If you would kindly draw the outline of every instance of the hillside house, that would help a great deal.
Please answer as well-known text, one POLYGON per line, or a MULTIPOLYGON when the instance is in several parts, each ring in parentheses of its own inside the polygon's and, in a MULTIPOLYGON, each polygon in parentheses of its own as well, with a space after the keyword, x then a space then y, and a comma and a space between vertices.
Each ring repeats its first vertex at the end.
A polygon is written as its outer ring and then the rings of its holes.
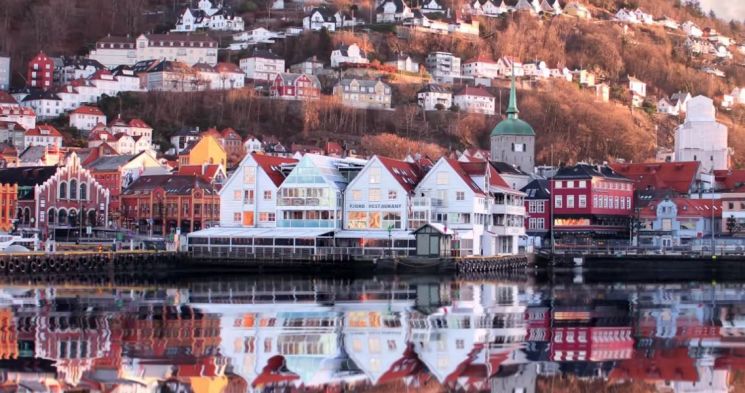
POLYGON ((315 56, 312 56, 304 61, 290 66, 290 73, 302 74, 317 75, 324 69, 324 63, 315 56))
POLYGON ((183 62, 190 66, 194 64, 202 62, 212 65, 217 63, 218 42, 206 34, 171 33, 169 34, 142 34, 136 38, 128 36, 124 37, 107 36, 96 42, 95 48, 89 53, 89 58, 96 60, 107 67, 116 67, 120 65, 134 65, 140 61, 157 59, 183 62))
POLYGON ((543 14, 552 15, 559 15, 563 13, 563 10, 558 0, 553 0, 552 2, 548 0, 542 0, 540 4, 540 9, 543 14))
POLYGON ((274 79, 270 88, 270 96, 283 99, 298 100, 316 100, 320 98, 321 83, 315 75, 303 74, 279 73, 275 75, 274 79))
POLYGON ((383 0, 376 9, 376 22, 381 23, 391 23, 403 21, 405 19, 413 17, 414 15, 411 9, 404 0, 383 0))
POLYGON ((258 80, 271 81, 277 73, 285 72, 285 63, 284 59, 270 50, 262 49, 254 47, 248 57, 240 59, 239 64, 241 70, 245 73, 245 77, 249 79, 258 80))
POLYGON ((586 6, 581 3, 576 1, 569 2, 564 8, 564 13, 567 15, 579 18, 580 19, 592 19, 592 14, 586 6))
POLYGON ((434 79, 440 82, 451 82, 456 78, 461 77, 461 59, 448 52, 431 52, 426 58, 425 63, 427 70, 434 79))
POLYGON ((386 65, 394 67, 401 72, 418 73, 420 65, 416 62, 410 56, 403 53, 400 53, 396 55, 395 59, 385 62, 385 66, 386 65))
POLYGON ((27 148, 31 146, 37 146, 61 148, 63 143, 63 135, 53 126, 45 124, 41 124, 34 128, 27 130, 24 135, 24 143, 23 148, 27 148))
POLYGON ((378 80, 350 79, 342 79, 334 88, 334 95, 340 98, 343 105, 351 107, 367 109, 389 109, 391 105, 392 92, 390 86, 378 80))
POLYGON ((690 37, 699 38, 703 37, 703 31, 694 23, 690 21, 686 21, 681 25, 681 29, 690 37))
POLYGON ((364 64, 368 64, 369 61, 365 52, 361 50, 359 46, 355 43, 348 45, 343 45, 332 51, 330 58, 330 63, 332 68, 339 68, 343 63, 364 64))
POLYGON ((475 87, 465 86, 453 94, 453 104, 458 107, 460 111, 472 113, 478 113, 488 115, 494 115, 495 111, 495 97, 490 93, 481 87, 475 87))
POLYGON ((680 112, 680 108, 677 101, 673 102, 666 97, 662 97, 657 103, 657 113, 665 114, 673 116, 677 116, 680 112))
POLYGON ((107 124, 107 119, 104 113, 98 107, 85 106, 81 106, 70 113, 69 118, 69 126, 85 131, 90 131, 99 124, 107 124))
POLYGON ((353 17, 340 11, 335 11, 326 7, 319 7, 311 10, 310 14, 303 18, 303 28, 306 30, 320 31, 319 30, 325 29, 331 32, 336 31, 337 28, 353 26, 357 24, 357 20, 353 17))
POLYGON ((444 86, 436 84, 428 84, 417 92, 417 99, 418 105, 426 111, 447 110, 453 106, 453 99, 452 92, 444 86))
POLYGON ((506 78, 512 77, 514 69, 514 75, 516 78, 525 76, 525 72, 523 68, 523 64, 515 58, 510 56, 504 56, 497 60, 497 66, 498 73, 501 77, 506 78))
POLYGON ((462 68, 462 74, 465 76, 469 76, 475 78, 484 78, 493 79, 499 76, 499 71, 498 63, 488 56, 483 54, 481 54, 474 58, 470 59, 463 63, 462 68))
POLYGON ((425 0, 420 9, 424 13, 438 13, 447 14, 448 10, 441 4, 441 0, 425 0))
POLYGON ((240 16, 235 14, 231 9, 223 4, 215 8, 210 0, 199 0, 197 8, 187 7, 180 16, 172 32, 193 32, 199 30, 228 31, 243 31, 245 26, 245 22, 240 16))

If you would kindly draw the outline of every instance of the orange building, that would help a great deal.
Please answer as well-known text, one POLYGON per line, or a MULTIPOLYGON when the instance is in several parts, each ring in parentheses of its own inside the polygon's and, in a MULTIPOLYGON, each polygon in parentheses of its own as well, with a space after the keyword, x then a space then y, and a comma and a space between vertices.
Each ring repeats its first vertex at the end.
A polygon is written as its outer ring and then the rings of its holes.
POLYGON ((0 184, 0 231, 9 232, 13 227, 13 220, 15 219, 16 205, 17 207, 18 188, 17 184, 0 184))

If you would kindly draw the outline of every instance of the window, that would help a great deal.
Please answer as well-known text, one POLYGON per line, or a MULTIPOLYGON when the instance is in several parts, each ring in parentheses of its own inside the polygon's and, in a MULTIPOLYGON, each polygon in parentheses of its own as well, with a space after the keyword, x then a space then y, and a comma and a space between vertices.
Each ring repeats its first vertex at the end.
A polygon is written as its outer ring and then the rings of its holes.
POLYGON ((275 222, 276 218, 275 213, 269 212, 260 212, 259 215, 259 221, 262 222, 275 222))
POLYGON ((255 184, 256 180, 255 178, 256 176, 256 167, 250 166, 248 166, 244 168, 244 184, 255 184))
POLYGON ((368 202, 379 202, 381 199, 381 193, 380 189, 369 189, 368 192, 368 202))
POLYGON ((383 216, 382 229, 388 230, 388 228, 395 229, 402 229, 402 222, 400 213, 396 212, 386 212, 383 216))
POLYGON ((67 197, 67 183, 63 181, 63 182, 60 183, 59 188, 59 199, 66 199, 67 197))
POLYGON ((240 190, 236 190, 235 192, 234 190, 234 195, 233 197, 235 201, 239 201, 243 198, 242 197, 243 192, 240 190))
POLYGON ((555 198, 555 208, 562 208, 563 202, 562 197, 561 195, 557 195, 555 198))
POLYGON ((81 200, 87 200, 88 196, 87 187, 86 183, 81 183, 80 186, 80 193, 79 195, 81 200))
POLYGON ((561 181, 555 181, 555 188, 557 189, 561 189, 563 185, 563 182, 561 181))
POLYGON ((351 229, 363 229, 367 227, 367 212, 350 212, 348 220, 348 227, 351 229))
POLYGON ((389 200, 393 200, 397 199, 397 192, 394 190, 389 190, 388 194, 388 198, 389 200))
POLYGON ((577 207, 582 208, 586 208, 586 204, 587 200, 586 199, 586 195, 579 195, 579 202, 578 200, 579 206, 577 207))
POLYGON ((360 201, 362 197, 361 195, 361 191, 359 190, 352 190, 352 200, 355 201, 360 201))
POLYGON ((579 182, 579 188, 586 188, 587 184, 586 186, 586 181, 584 180, 580 181, 579 182))
POLYGON ((465 193, 462 191, 457 191, 456 194, 456 200, 461 201, 465 200, 465 193))
POLYGON ((372 184, 379 184, 381 181, 381 172, 380 168, 370 168, 369 175, 369 183, 372 184))
POLYGON ((438 172, 436 175, 436 184, 441 185, 447 185, 448 183, 448 176, 447 172, 438 172))
POLYGON ((236 222, 240 222, 242 216, 240 212, 237 212, 233 214, 233 221, 236 222))
POLYGON ((631 199, 630 197, 626 197, 626 207, 627 209, 631 209, 632 208, 631 203, 631 199))
POLYGON ((266 200, 271 200, 272 198, 272 191, 270 190, 265 190, 263 194, 263 199, 266 200))
POLYGON ((575 206, 575 200, 574 195, 567 195, 567 208, 574 208, 575 206))

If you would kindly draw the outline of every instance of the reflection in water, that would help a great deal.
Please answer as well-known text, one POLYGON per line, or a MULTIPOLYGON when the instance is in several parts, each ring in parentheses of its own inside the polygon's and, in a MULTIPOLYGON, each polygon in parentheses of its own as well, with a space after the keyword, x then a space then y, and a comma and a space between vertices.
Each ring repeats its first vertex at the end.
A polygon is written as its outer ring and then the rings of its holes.
POLYGON ((667 284, 559 285, 498 281, 444 281, 439 278, 408 280, 300 280, 247 278, 230 282, 215 281, 165 285, 161 287, 7 286, 0 288, 0 366, 3 391, 195 392, 208 393, 259 391, 475 391, 514 392, 602 390, 613 384, 616 391, 725 392, 743 388, 741 371, 745 366, 745 284, 667 284))

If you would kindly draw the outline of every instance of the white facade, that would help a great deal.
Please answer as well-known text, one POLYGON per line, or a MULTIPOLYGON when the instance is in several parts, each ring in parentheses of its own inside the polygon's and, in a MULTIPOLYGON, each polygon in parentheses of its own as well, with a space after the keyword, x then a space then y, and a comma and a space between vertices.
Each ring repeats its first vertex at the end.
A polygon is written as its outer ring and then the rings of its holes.
POLYGON ((449 110, 453 105, 453 100, 452 93, 442 88, 438 89, 432 89, 421 91, 417 93, 418 104, 426 111, 431 111, 438 110, 438 106, 441 106, 442 110, 449 110))
POLYGON ((487 59, 479 57, 463 64, 462 69, 463 76, 470 76, 476 78, 486 78, 493 79, 499 77, 499 69, 497 62, 487 59))
POLYGON ((213 7, 212 3, 208 0, 200 0, 197 9, 186 8, 172 32, 193 32, 199 29, 204 29, 218 31, 240 31, 244 30, 245 24, 244 20, 239 16, 234 14, 229 10, 223 7, 213 7))
POLYGON ((97 42, 95 49, 90 52, 89 58, 96 60, 105 66, 111 68, 121 65, 133 65, 139 61, 155 59, 162 59, 182 62, 191 66, 197 63, 206 63, 212 65, 217 63, 218 42, 206 35, 186 34, 143 34, 134 39, 127 37, 107 37, 97 42))
POLYGON ((240 59, 240 68, 245 74, 246 78, 258 80, 265 80, 269 81, 273 80, 277 73, 281 73, 285 71, 285 60, 275 55, 268 55, 266 56, 256 56, 240 59))
POLYGON ((728 130, 726 126, 716 121, 716 111, 712 100, 704 96, 696 96, 688 102, 685 122, 675 130, 675 161, 697 161, 701 163, 700 169, 701 173, 709 173, 713 170, 729 170, 730 151, 728 144, 728 130))
MULTIPOLYGON (((220 190, 220 227, 276 227, 276 204, 279 186, 269 176, 258 162, 255 154, 247 154, 235 171, 220 190)), ((258 160, 269 159, 277 166, 282 162, 290 162, 295 160, 263 156, 259 155, 258 160)))
POLYGON ((72 112, 69 117, 69 125, 80 130, 88 131, 93 129, 98 123, 106 124, 107 120, 106 116, 104 114, 72 112))
POLYGON ((631 92, 636 95, 638 95, 642 97, 646 97, 646 83, 643 82, 633 77, 628 78, 629 82, 628 87, 631 92))
POLYGON ((343 46, 337 49, 333 50, 330 56, 330 63, 332 68, 338 68, 343 63, 367 64, 369 61, 364 52, 360 49, 358 45, 354 43, 348 46, 343 46))
POLYGON ((10 57, 0 56, 0 91, 7 91, 10 86, 10 57))
POLYGON ((494 115, 495 111, 495 97, 480 93, 483 89, 475 89, 467 88, 464 92, 454 94, 453 99, 454 105, 458 106, 460 110, 464 112, 485 114, 486 115, 494 115))
POLYGON ((458 78, 461 77, 461 59, 448 52, 433 52, 428 55, 425 62, 427 69, 434 79, 440 82, 452 82, 454 78, 458 78))
POLYGON ((692 37, 699 38, 703 36, 703 32, 697 25, 692 22, 688 21, 686 21, 680 26, 687 35, 692 37))
POLYGON ((381 23, 391 23, 401 21, 405 19, 413 17, 414 15, 412 11, 404 0, 383 0, 381 4, 378 6, 376 16, 376 22, 381 23))
POLYGON ((385 62, 385 64, 396 68, 398 71, 414 73, 419 73, 419 63, 415 62, 410 56, 399 56, 394 60, 385 62))

